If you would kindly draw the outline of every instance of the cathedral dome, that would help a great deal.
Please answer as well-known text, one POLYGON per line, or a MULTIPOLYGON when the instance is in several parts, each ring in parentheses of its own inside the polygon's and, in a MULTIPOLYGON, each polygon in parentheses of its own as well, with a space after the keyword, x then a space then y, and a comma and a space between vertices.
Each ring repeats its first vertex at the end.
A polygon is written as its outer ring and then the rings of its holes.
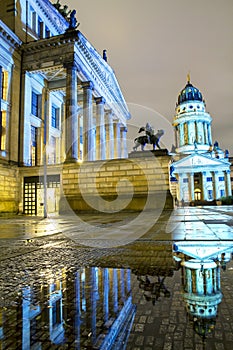
POLYGON ((185 87, 180 93, 178 97, 178 104, 179 104, 190 101, 199 101, 203 102, 203 100, 201 92, 195 87, 190 83, 190 78, 188 77, 187 83, 185 87))

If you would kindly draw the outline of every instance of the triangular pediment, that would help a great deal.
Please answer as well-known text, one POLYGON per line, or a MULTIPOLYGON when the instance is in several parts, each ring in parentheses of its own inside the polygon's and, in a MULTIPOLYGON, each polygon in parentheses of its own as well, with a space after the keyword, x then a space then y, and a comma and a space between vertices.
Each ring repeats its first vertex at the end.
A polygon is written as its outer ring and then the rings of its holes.
POLYGON ((173 163, 174 168, 202 167, 221 167, 227 169, 230 165, 231 164, 224 159, 221 159, 213 158, 209 156, 200 154, 192 154, 173 163))

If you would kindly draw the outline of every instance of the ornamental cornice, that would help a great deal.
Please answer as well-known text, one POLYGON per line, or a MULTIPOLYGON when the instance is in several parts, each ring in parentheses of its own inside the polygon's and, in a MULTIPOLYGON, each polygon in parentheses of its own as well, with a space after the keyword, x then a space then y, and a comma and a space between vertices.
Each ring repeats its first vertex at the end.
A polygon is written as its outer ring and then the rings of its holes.
POLYGON ((126 103, 122 94, 114 73, 111 67, 102 58, 97 51, 96 51, 82 34, 81 32, 78 32, 79 39, 76 44, 78 48, 77 54, 78 58, 82 60, 83 65, 80 65, 81 69, 85 68, 85 75, 88 74, 93 82, 95 88, 106 100, 110 105, 116 115, 120 113, 122 115, 129 120, 130 116, 126 103))
POLYGON ((19 48, 22 42, 21 41, 5 24, 5 23, 0 20, 0 35, 11 47, 15 48, 19 48))
POLYGON ((34 6, 36 4, 37 6, 48 19, 53 26, 54 26, 58 33, 64 33, 64 31, 68 28, 69 24, 66 20, 57 10, 51 3, 49 0, 45 0, 41 1, 39 0, 35 0, 33 3, 34 6))
POLYGON ((189 112, 181 115, 176 115, 174 118, 173 122, 173 126, 184 123, 195 122, 208 122, 210 125, 212 121, 212 117, 207 113, 199 112, 189 112))
POLYGON ((46 39, 41 39, 37 41, 23 44, 23 49, 26 56, 29 55, 25 61, 25 69, 30 69, 35 71, 37 66, 41 66, 41 61, 36 64, 34 54, 38 53, 40 57, 45 57, 42 59, 51 61, 51 56, 57 64, 59 63, 64 63, 68 60, 73 60, 74 64, 77 62, 79 68, 78 70, 79 78, 83 81, 90 81, 93 83, 96 94, 105 98, 109 107, 113 109, 115 115, 120 115, 126 119, 130 119, 130 114, 114 73, 112 69, 81 33, 82 32, 74 30, 74 31, 66 33, 46 39), (48 56, 48 49, 55 49, 54 53, 50 51, 50 59, 48 56))

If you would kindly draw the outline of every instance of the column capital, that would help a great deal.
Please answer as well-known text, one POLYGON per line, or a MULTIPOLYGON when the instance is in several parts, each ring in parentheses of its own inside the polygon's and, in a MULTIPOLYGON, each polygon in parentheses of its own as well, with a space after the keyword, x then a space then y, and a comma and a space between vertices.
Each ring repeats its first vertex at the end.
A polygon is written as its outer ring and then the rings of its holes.
POLYGON ((106 109, 105 111, 106 115, 112 115, 113 114, 112 109, 108 108, 110 109, 106 109))
POLYGON ((93 90, 94 88, 94 86, 92 82, 91 81, 87 81, 85 82, 81 82, 82 88, 85 89, 89 89, 93 90))
POLYGON ((63 67, 67 69, 71 69, 72 68, 78 70, 76 71, 80 71, 80 68, 78 64, 74 61, 66 61, 63 63, 63 67))
POLYGON ((106 99, 105 101, 104 97, 100 96, 102 97, 95 97, 94 99, 96 103, 96 105, 101 104, 105 104, 106 103, 106 99))
POLYGON ((123 127, 122 125, 120 129, 121 131, 122 132, 127 132, 128 131, 127 126, 123 125, 123 127))

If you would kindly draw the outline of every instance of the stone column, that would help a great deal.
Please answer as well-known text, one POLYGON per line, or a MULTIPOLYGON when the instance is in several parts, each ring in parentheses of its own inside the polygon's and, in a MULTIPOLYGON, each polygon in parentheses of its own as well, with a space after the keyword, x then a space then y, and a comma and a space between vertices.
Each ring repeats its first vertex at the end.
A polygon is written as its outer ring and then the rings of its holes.
POLYGON ((122 126, 120 130, 121 136, 121 158, 128 158, 127 143, 126 135, 127 131, 127 127, 126 126, 122 126))
POLYGON ((191 173, 189 175, 189 199, 192 201, 194 201, 195 198, 194 193, 194 175, 195 174, 191 173))
POLYGON ((200 121, 198 121, 197 124, 197 143, 202 144, 204 143, 204 138, 203 123, 200 121))
POLYGON ((115 267, 113 270, 113 278, 112 276, 113 280, 113 308, 115 313, 117 313, 118 309, 118 271, 115 267))
POLYGON ((82 85, 84 94, 83 95, 83 159, 89 161, 93 161, 95 158, 95 152, 94 148, 95 142, 95 128, 93 128, 93 116, 92 95, 93 86, 92 82, 83 82, 82 85))
POLYGON ((109 272, 108 268, 104 268, 103 271, 103 305, 104 321, 106 322, 109 318, 109 272))
POLYGON ((193 270, 195 271, 196 279, 196 291, 198 295, 203 295, 204 293, 204 270, 202 273, 200 269, 195 269, 197 270, 193 270))
POLYGON ((175 130, 175 145, 177 149, 179 146, 180 135, 180 131, 178 127, 176 125, 175 130))
POLYGON ((213 270, 210 268, 205 270, 205 279, 206 289, 206 293, 210 295, 213 293, 213 270))
POLYGON ((105 99, 102 97, 97 97, 99 98, 95 98, 96 106, 96 159, 99 160, 105 160, 106 158, 106 141, 105 122, 104 111, 105 99))
POLYGON ((218 194, 219 196, 218 189, 218 185, 217 187, 218 183, 217 176, 218 172, 213 172, 213 191, 214 199, 218 199, 218 194))
POLYGON ((114 140, 113 123, 113 119, 112 110, 107 110, 105 115, 106 125, 106 132, 107 150, 107 159, 113 159, 114 157, 114 140))
POLYGON ((186 267, 185 270, 185 278, 186 284, 185 291, 189 293, 192 293, 193 291, 192 278, 192 274, 190 269, 186 267))
POLYGON ((183 196, 184 198, 183 191, 183 174, 178 174, 178 190, 177 197, 180 202, 183 198, 184 200, 183 196))
POLYGON ((212 145, 211 128, 211 126, 209 123, 207 126, 208 140, 209 145, 212 145))
POLYGON ((208 200, 208 198, 206 188, 206 172, 203 172, 202 175, 202 186, 203 200, 208 200))
POLYGON ((116 159, 121 157, 121 140, 120 127, 120 123, 118 119, 116 120, 114 120, 113 129, 114 127, 114 158, 116 159))
POLYGON ((65 101, 64 101, 61 106, 61 132, 60 145, 61 153, 60 151, 61 157, 60 162, 64 162, 66 158, 66 153, 65 155, 66 149, 66 140, 65 135, 66 135, 65 114, 65 101))
POLYGON ((127 294, 131 292, 131 270, 129 269, 127 269, 126 274, 126 286, 127 294))
POLYGON ((227 170, 225 173, 225 181, 226 191, 225 191, 227 196, 231 196, 232 194, 231 183, 230 170, 227 170))
POLYGON ((184 125, 183 123, 179 125, 179 134, 180 136, 179 143, 178 147, 180 147, 184 145, 184 125))
POLYGON ((206 145, 210 145, 209 144, 208 132, 207 123, 204 123, 204 128, 205 142, 206 145))
POLYGON ((78 149, 77 145, 78 137, 77 112, 77 67, 73 64, 66 64, 65 67, 67 71, 66 80, 66 138, 66 162, 76 162, 78 158, 78 149))

